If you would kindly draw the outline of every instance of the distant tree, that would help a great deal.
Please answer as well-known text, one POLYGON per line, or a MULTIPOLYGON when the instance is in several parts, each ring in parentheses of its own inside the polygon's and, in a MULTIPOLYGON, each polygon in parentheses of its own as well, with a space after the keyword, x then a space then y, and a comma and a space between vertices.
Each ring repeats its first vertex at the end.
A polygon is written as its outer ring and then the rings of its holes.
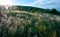
POLYGON ((51 12, 53 14, 58 14, 58 11, 56 9, 52 9, 51 12))

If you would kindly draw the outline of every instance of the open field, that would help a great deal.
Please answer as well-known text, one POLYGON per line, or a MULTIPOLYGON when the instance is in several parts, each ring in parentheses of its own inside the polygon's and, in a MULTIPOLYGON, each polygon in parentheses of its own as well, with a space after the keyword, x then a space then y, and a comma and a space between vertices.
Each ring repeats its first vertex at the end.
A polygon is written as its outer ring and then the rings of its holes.
POLYGON ((55 15, 47 13, 44 13, 40 12, 42 13, 34 12, 21 11, 19 10, 20 11, 14 10, 16 11, 11 11, 1 12, 0 15, 0 36, 3 37, 60 37, 60 16, 59 15, 55 15))

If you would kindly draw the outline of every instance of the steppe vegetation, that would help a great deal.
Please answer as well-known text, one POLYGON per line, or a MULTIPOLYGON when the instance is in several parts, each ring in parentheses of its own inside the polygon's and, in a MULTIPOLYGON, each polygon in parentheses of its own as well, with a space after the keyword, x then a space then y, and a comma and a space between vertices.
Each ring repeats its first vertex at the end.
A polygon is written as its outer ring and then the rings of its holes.
MULTIPOLYGON (((45 13, 44 10, 39 12, 40 11, 36 12, 38 11, 34 12, 36 11, 32 12, 34 11, 24 11, 21 9, 17 10, 19 9, 15 9, 15 6, 13 9, 9 9, 5 12, 0 12, 0 37, 60 37, 60 17, 57 12, 57 14, 52 10, 50 13, 45 13), (43 13, 42 14, 42 12, 43 12, 43 13)), ((56 10, 54 11, 58 12, 56 10)))

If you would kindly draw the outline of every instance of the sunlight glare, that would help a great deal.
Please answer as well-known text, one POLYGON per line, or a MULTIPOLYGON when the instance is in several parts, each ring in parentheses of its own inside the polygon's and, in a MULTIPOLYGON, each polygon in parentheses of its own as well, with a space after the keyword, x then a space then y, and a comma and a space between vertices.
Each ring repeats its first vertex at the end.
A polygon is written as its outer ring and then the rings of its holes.
POLYGON ((0 0, 0 5, 12 5, 12 0, 0 0))

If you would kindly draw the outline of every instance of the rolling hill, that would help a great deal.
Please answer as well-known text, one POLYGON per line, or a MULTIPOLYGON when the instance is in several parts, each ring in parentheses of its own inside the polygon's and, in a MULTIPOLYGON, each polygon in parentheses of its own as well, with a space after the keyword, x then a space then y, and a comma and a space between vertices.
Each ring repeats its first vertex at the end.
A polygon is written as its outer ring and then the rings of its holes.
MULTIPOLYGON (((43 8, 29 7, 29 6, 9 6, 8 9, 4 9, 4 10, 2 8, 3 12, 2 11, 0 11, 1 13, 0 14, 1 16, 0 16, 0 35, 1 35, 1 37, 60 37, 60 16, 53 13, 49 13, 50 11, 49 9, 42 9, 43 8), (6 10, 5 12, 4 10, 6 10)), ((53 11, 53 12, 55 12, 53 11)), ((2 7, 3 8, 3 7, 2 7)), ((1 8, 0 9, 1 9, 1 8)))

